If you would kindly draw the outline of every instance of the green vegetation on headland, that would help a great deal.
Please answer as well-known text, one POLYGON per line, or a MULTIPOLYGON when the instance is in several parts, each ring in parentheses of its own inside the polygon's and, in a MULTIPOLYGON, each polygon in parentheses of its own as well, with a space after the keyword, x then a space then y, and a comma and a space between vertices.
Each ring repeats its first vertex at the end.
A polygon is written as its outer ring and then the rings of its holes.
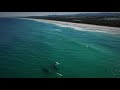
POLYGON ((83 14, 68 15, 55 15, 41 16, 30 16, 26 18, 44 19, 51 20, 62 21, 69 22, 80 23, 91 24, 96 25, 109 26, 116 27, 120 27, 120 13, 85 13, 83 14))

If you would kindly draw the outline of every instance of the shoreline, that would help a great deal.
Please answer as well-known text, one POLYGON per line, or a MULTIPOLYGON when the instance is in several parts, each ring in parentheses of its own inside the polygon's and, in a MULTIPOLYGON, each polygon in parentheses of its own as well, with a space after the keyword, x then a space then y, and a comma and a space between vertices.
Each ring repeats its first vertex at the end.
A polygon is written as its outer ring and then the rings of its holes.
POLYGON ((77 23, 70 22, 58 21, 53 20, 39 19, 38 19, 24 18, 21 19, 31 20, 39 22, 41 22, 53 24, 58 26, 72 28, 76 30, 82 31, 86 31, 99 32, 107 33, 114 34, 120 34, 120 28, 118 27, 103 26, 89 24, 77 23))

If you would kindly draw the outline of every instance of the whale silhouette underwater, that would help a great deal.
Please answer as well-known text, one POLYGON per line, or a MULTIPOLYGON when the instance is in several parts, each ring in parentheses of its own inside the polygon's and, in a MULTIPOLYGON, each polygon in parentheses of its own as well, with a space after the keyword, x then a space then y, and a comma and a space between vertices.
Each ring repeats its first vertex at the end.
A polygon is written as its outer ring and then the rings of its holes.
POLYGON ((45 67, 42 68, 42 70, 43 72, 48 74, 55 73, 60 76, 64 76, 62 74, 58 73, 60 69, 59 63, 60 64, 59 62, 55 62, 55 63, 49 66, 45 67))

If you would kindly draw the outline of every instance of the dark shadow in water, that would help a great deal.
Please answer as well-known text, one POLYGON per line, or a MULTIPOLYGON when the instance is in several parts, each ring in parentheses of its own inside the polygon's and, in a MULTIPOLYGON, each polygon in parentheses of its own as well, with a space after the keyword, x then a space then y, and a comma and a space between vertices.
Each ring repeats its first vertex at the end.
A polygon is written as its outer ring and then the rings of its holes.
POLYGON ((47 74, 54 73, 56 73, 60 71, 60 66, 55 64, 55 63, 48 66, 42 68, 42 71, 47 74))
POLYGON ((46 68, 42 68, 42 71, 46 73, 51 73, 52 71, 50 69, 46 68))

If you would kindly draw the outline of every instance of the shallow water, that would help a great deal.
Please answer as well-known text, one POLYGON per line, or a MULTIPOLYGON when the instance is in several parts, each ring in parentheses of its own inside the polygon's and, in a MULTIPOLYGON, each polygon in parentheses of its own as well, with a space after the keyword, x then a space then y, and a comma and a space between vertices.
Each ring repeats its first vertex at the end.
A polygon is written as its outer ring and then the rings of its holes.
POLYGON ((3 77, 8 78, 108 78, 112 77, 119 78, 120 76, 120 35, 118 34, 114 34, 98 32, 91 32, 86 30, 78 31, 72 28, 56 26, 57 25, 41 22, 36 22, 31 20, 27 20, 15 18, 0 18, 0 77, 3 78, 3 77), (60 69, 56 72, 52 67, 56 61, 60 63, 58 67, 60 69), (51 71, 50 73, 46 72, 43 68, 47 68, 51 71), (61 76, 55 73, 59 73, 63 75, 61 76))

